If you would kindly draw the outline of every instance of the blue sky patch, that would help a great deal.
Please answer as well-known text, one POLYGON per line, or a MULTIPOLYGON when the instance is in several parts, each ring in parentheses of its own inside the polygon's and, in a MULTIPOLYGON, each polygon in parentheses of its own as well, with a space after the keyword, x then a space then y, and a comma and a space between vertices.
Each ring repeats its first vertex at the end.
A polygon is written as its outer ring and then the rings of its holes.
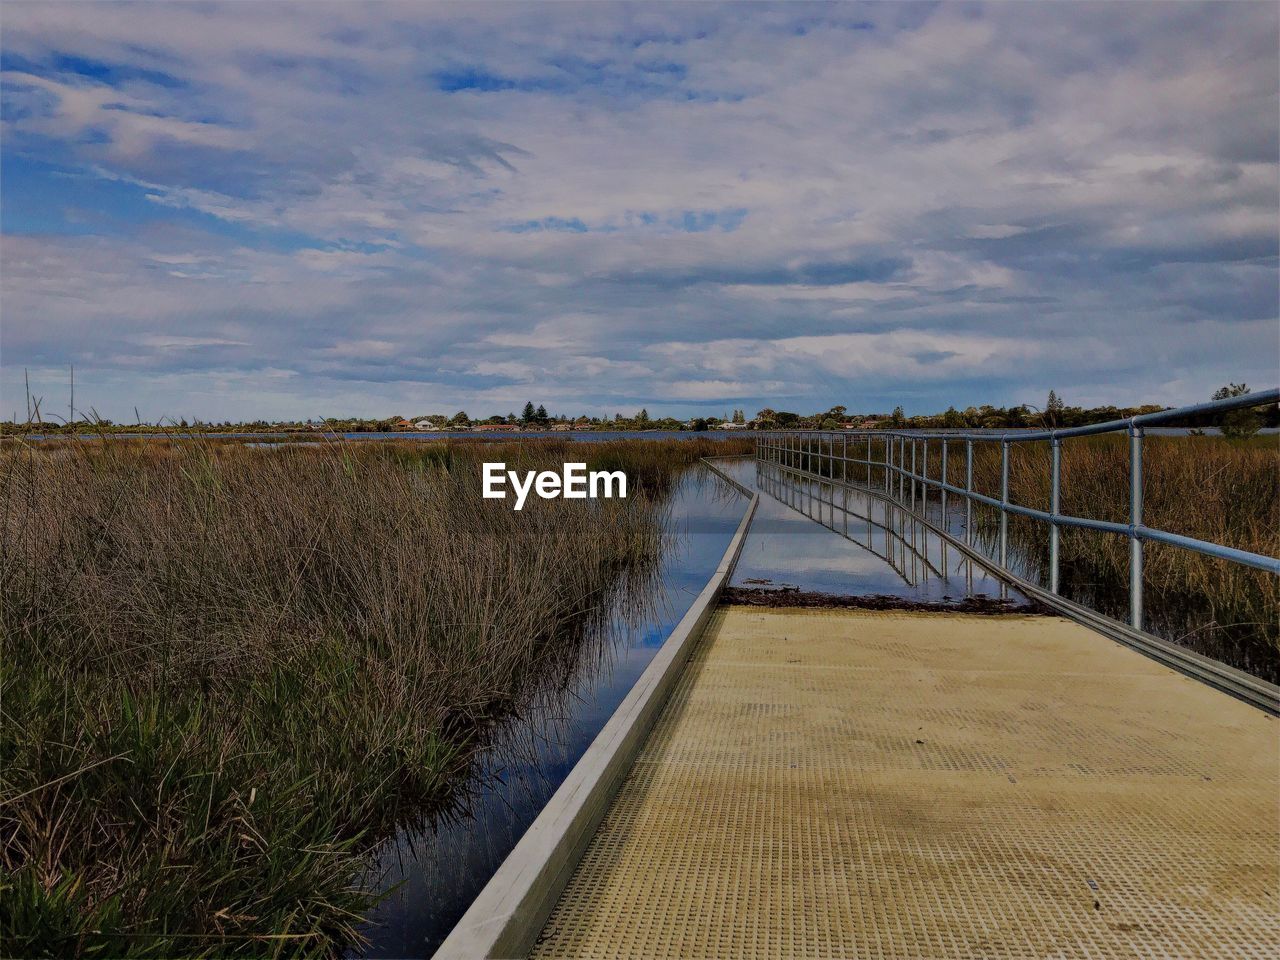
POLYGON ((1144 5, 972 4, 512 5, 297 5, 248 0, 234 4, 9 4, 4 10, 0 219, 5 241, 0 407, 24 407, 13 372, 27 366, 42 394, 75 363, 78 396, 114 418, 143 410, 213 418, 517 411, 527 399, 570 413, 722 414, 737 408, 924 410, 1041 401, 1051 385, 1070 403, 1194 402, 1225 383, 1274 384, 1280 245, 1280 7, 1263 3, 1144 5), (1144 368, 1106 346, 1118 336, 1153 350, 1144 368))

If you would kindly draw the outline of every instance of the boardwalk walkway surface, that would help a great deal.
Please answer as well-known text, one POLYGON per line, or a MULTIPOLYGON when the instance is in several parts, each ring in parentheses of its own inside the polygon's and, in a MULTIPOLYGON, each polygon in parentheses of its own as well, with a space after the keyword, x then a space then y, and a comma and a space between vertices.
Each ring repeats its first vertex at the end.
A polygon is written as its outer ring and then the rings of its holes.
POLYGON ((724 957, 1045 958, 1179 957, 1272 958, 1280 955, 1280 722, 1064 619, 729 607, 719 611, 534 948, 534 957, 724 957))

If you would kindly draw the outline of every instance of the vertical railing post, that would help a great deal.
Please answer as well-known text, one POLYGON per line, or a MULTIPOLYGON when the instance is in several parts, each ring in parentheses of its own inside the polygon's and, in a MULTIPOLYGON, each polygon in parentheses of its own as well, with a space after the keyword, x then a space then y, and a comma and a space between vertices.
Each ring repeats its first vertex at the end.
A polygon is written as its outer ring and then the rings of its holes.
POLYGON ((948 480, 948 456, 948 442, 944 437, 941 442, 941 453, 940 476, 942 486, 940 496, 941 526, 944 531, 949 531, 947 512, 947 499, 948 495, 946 487, 948 480))
POLYGON ((847 434, 842 437, 842 482, 847 483, 848 465, 848 438, 847 434))
POLYGON ((907 440, 905 436, 899 438, 899 469, 898 473, 899 481, 899 493, 898 500, 899 504, 905 506, 906 502, 907 489, 907 440))
POLYGON ((884 456, 888 465, 888 477, 887 486, 888 494, 892 499, 893 495, 893 484, 897 478, 897 471, 892 469, 897 465, 897 461, 893 457, 893 439, 891 435, 884 438, 884 456))
POLYGON ((914 513, 916 509, 916 503, 917 483, 916 479, 917 469, 917 442, 913 436, 911 443, 911 485, 910 490, 911 494, 910 509, 914 513))
MULTIPOLYGON (((817 448, 817 454, 818 466, 815 466, 815 455, 814 440, 815 434, 810 433, 807 445, 809 452, 809 468, 807 472, 810 477, 817 475, 820 476, 818 472, 820 468, 820 441, 817 448)), ((807 485, 809 493, 809 507, 810 517, 813 514, 815 498, 814 485, 811 481, 807 485)), ((820 489, 816 495, 820 497, 820 489)))
POLYGON ((895 439, 887 435, 884 439, 886 457, 887 491, 890 497, 893 497, 896 482, 895 457, 893 447, 895 439))
POLYGON ((1052 516, 1050 531, 1049 558, 1049 590, 1056 595, 1059 591, 1060 577, 1060 529, 1057 519, 1060 512, 1061 439, 1055 434, 1051 439, 1051 485, 1050 512, 1052 516))
POLYGON ((1002 438, 1001 445, 1002 449, 1001 470, 1001 509, 999 535, 999 561, 1002 568, 1007 569, 1008 525, 1008 515, 1007 506, 1009 502, 1009 454, 1010 446, 1007 438, 1002 438))
POLYGON ((922 441, 922 455, 921 470, 922 516, 927 520, 929 507, 928 498, 929 483, 928 480, 928 462, 929 444, 927 438, 922 441))
POLYGON ((1143 543, 1137 532, 1143 523, 1143 428, 1131 423, 1130 429, 1130 623, 1134 630, 1143 630, 1143 543))
POLYGON ((966 439, 966 484, 965 517, 966 544, 972 546, 974 542, 972 517, 973 467, 973 439, 966 439))
POLYGON ((902 473, 900 469, 902 465, 902 453, 897 436, 886 436, 883 443, 891 450, 888 456, 893 466, 888 483, 888 493, 895 503, 901 503, 902 473))
POLYGON ((872 483, 872 441, 871 436, 868 432, 867 437, 866 470, 866 484, 869 489, 872 483))
POLYGON ((891 438, 887 435, 882 438, 882 443, 884 448, 885 462, 885 490, 888 495, 892 496, 892 484, 893 472, 891 468, 893 460, 891 438))
POLYGON ((892 472, 890 468, 891 460, 891 452, 889 439, 886 435, 883 439, 884 455, 884 479, 885 491, 887 495, 892 493, 891 482, 892 472))
POLYGON ((905 505, 906 460, 905 453, 906 449, 905 438, 899 436, 894 438, 896 446, 896 461, 895 478, 897 491, 896 502, 900 505, 905 505))

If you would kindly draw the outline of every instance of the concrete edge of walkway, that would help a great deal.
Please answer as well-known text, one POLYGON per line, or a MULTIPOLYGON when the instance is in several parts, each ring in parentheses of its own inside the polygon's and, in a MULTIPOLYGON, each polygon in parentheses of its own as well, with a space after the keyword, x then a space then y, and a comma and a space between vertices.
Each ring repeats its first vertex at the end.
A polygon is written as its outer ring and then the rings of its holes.
POLYGON ((714 612, 720 593, 732 574, 760 497, 704 460, 704 465, 750 498, 749 504, 714 574, 606 724, 485 887, 436 952, 434 960, 480 960, 484 958, 521 958, 527 956, 569 880, 679 677, 696 640, 714 612))

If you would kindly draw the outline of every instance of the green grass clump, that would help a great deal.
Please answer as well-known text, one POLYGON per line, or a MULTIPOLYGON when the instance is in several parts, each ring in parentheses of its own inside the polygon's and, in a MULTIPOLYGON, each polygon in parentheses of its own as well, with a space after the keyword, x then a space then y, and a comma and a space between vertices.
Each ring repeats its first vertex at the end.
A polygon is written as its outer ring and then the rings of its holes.
POLYGON ((522 511, 480 496, 480 461, 505 458, 512 469, 552 468, 568 458, 553 444, 482 444, 321 444, 265 451, 217 442, 114 442, 12 447, 0 454, 0 935, 9 956, 327 956, 357 941, 357 928, 376 896, 368 876, 370 849, 403 824, 445 808, 490 728, 548 688, 566 688, 616 597, 654 566, 662 547, 661 496, 677 470, 707 451, 698 443, 571 445, 572 454, 629 470, 641 488, 625 501, 530 500, 522 511))

